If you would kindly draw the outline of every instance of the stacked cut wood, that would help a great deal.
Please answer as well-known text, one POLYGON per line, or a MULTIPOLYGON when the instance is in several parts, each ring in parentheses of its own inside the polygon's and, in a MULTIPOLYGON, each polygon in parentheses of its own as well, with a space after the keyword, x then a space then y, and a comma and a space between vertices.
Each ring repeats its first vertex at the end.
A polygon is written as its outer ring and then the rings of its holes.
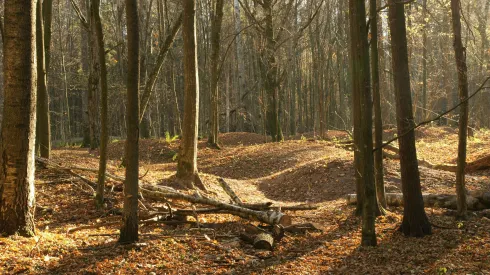
MULTIPOLYGON (((456 195, 442 194, 423 194, 424 205, 427 207, 437 207, 451 209, 457 209, 457 199, 456 195)), ((470 191, 467 195, 468 210, 481 210, 490 208, 490 192, 476 191, 470 191)), ((400 193, 386 193, 386 199, 388 206, 403 206, 403 195, 400 193)), ((348 204, 357 204, 357 199, 356 194, 349 194, 346 198, 348 204)))

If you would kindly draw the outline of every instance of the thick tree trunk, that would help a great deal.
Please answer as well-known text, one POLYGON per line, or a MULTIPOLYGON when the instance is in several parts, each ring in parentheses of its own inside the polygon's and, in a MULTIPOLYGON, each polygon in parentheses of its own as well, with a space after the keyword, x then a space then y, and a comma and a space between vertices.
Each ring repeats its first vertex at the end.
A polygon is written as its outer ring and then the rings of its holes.
MULTIPOLYGON (((466 152, 467 140, 468 118, 468 100, 460 106, 459 131, 459 136, 458 153, 456 179, 456 190, 458 201, 457 214, 459 218, 466 218, 467 207, 465 181, 466 152)), ((461 19, 460 0, 451 0, 452 21, 454 40, 453 47, 454 45, 455 56, 458 74, 459 101, 464 101, 468 96, 468 81, 465 49, 462 42, 461 31, 461 19)))
POLYGON ((369 52, 369 47, 367 39, 365 15, 365 4, 364 0, 349 0, 351 44, 351 69, 353 74, 352 81, 354 105, 354 119, 355 123, 354 134, 357 155, 356 168, 358 176, 358 193, 363 194, 362 211, 362 239, 361 244, 364 246, 375 246, 377 243, 375 229, 376 190, 374 180, 374 163, 372 145, 372 99, 370 89, 369 52))
POLYGON ((107 100, 108 96, 107 75, 107 71, 105 59, 104 37, 103 36, 102 24, 100 16, 100 0, 91 0, 91 12, 96 36, 98 65, 100 66, 100 81, 101 93, 100 97, 101 123, 99 159, 99 166, 97 194, 95 199, 98 207, 102 207, 104 200, 105 178, 105 174, 107 162, 108 127, 108 104, 107 100))
MULTIPOLYGON (((216 3, 214 15, 212 22, 211 31, 211 76, 210 74, 211 82, 211 87, 210 91, 211 93, 210 124, 211 124, 208 142, 213 146, 219 148, 219 135, 219 77, 219 66, 220 44, 221 30, 223 15, 223 7, 224 5, 223 0, 217 0, 216 3)), ((243 77, 240 74, 239 77, 243 77)))
POLYGON ((394 0, 389 0, 389 22, 391 37, 392 64, 395 87, 397 128, 398 131, 400 148, 400 158, 402 189, 405 203, 403 221, 400 229, 406 236, 422 237, 427 234, 431 234, 431 226, 424 210, 417 159, 415 144, 415 135, 413 130, 405 135, 401 136, 415 125, 413 116, 408 59, 408 51, 407 47, 404 5, 394 0))
POLYGON ((199 101, 199 84, 197 57, 196 26, 195 11, 196 5, 195 0, 182 0, 184 10, 183 15, 183 27, 184 57, 184 90, 185 94, 184 113, 182 138, 179 152, 177 170, 177 177, 187 188, 194 188, 194 184, 201 189, 206 189, 199 177, 197 166, 197 149, 198 127, 199 101))
POLYGON ((36 113, 36 31, 35 27, 36 17, 36 1, 32 0, 19 0, 4 2, 5 33, 4 48, 4 106, 3 119, 0 142, 0 232, 8 235, 19 234, 26 236, 33 236, 35 232, 34 216, 35 204, 34 176, 35 166, 34 156, 35 144, 36 113))
POLYGON ((46 54, 45 56, 44 36, 43 13, 43 6, 41 0, 37 0, 36 18, 36 41, 37 63, 37 107, 36 111, 37 115, 36 136, 36 151, 42 158, 50 158, 51 144, 50 116, 49 115, 49 96, 47 88, 47 82, 45 62, 46 54))
POLYGON ((120 233, 119 243, 131 243, 138 240, 138 196, 139 192, 138 188, 139 176, 139 154, 138 150, 139 134, 139 97, 138 93, 139 87, 139 31, 138 8, 137 0, 126 0, 126 6, 128 54, 127 89, 127 114, 126 118, 127 130, 127 136, 125 150, 126 172, 124 184, 124 195, 123 224, 120 233))

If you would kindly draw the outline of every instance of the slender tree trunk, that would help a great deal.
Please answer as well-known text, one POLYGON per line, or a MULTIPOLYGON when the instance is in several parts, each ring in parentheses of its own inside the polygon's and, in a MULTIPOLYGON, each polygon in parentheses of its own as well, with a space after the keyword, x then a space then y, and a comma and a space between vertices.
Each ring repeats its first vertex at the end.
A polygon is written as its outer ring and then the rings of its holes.
MULTIPOLYGON (((219 102, 219 67, 220 44, 221 28, 223 16, 223 7, 224 5, 223 0, 216 0, 215 12, 214 17, 212 21, 211 34, 211 76, 210 74, 211 82, 211 108, 210 123, 211 121, 210 133, 208 142, 214 147, 219 148, 219 102)), ((243 75, 238 75, 240 79, 243 75)))
POLYGON ((402 188, 404 199, 404 216, 400 229, 406 236, 422 237, 427 234, 431 234, 431 226, 424 210, 424 204, 422 196, 419 171, 415 145, 415 134, 413 130, 406 134, 415 124, 413 116, 410 83, 410 77, 408 63, 408 53, 406 37, 406 32, 404 8, 404 4, 399 3, 395 0, 389 0, 389 22, 391 37, 392 63, 395 91, 398 135, 401 136, 399 140, 399 147, 401 174, 402 188))
POLYGON ((99 129, 97 121, 98 115, 98 103, 97 96, 99 95, 100 87, 100 71, 101 67, 99 63, 98 52, 99 52, 98 48, 96 26, 93 10, 93 5, 92 0, 87 0, 87 4, 89 5, 90 28, 89 35, 89 43, 90 59, 89 86, 87 98, 88 104, 88 113, 90 132, 90 149, 94 150, 98 147, 100 143, 99 134, 100 129, 99 129))
MULTIPOLYGON (((466 100, 460 107, 459 130, 459 136, 458 153, 456 179, 457 207, 457 216, 462 219, 466 218, 468 205, 466 199, 465 177, 466 155, 467 138, 468 116, 468 103, 466 100)), ((458 74, 459 99, 462 103, 468 96, 468 84, 466 58, 466 52, 462 42, 461 33, 461 17, 460 0, 451 0, 452 21, 454 40, 453 47, 454 45, 455 56, 458 74)))
MULTIPOLYGON (((82 123, 83 139, 81 147, 84 148, 89 148, 91 145, 91 140, 89 112, 89 106, 90 84, 87 89, 82 92, 82 123)), ((83 23, 80 24, 81 36, 81 58, 81 68, 84 75, 90 75, 89 54, 89 30, 84 27, 83 23)), ((81 11, 87 11, 88 7, 87 0, 81 0, 81 11)), ((86 13, 89 14, 89 12, 86 13)))
POLYGON ((139 87, 139 32, 138 7, 137 0, 126 0, 126 6, 128 54, 127 89, 127 117, 126 115, 127 133, 125 158, 126 164, 126 175, 124 183, 124 197, 123 224, 120 233, 119 243, 130 243, 138 241, 138 207, 139 157, 138 153, 139 131, 139 97, 138 93, 139 87))
POLYGON ((47 82, 45 62, 44 32, 43 19, 43 6, 41 0, 37 0, 36 18, 36 41, 37 63, 37 107, 36 111, 37 115, 36 136, 36 151, 41 157, 50 159, 51 143, 50 119, 49 114, 49 96, 47 88, 47 82))
POLYGON ((369 52, 369 47, 367 39, 365 15, 365 0, 350 0, 349 3, 351 42, 351 55, 352 77, 354 109, 354 121, 356 121, 354 131, 354 135, 358 159, 356 169, 359 176, 361 192, 364 195, 362 209, 362 235, 361 246, 375 246, 377 243, 375 229, 375 223, 376 191, 374 180, 374 163, 372 147, 372 99, 370 89, 369 52))
MULTIPOLYGON (((374 144, 377 149, 382 143, 382 137, 383 131, 382 127, 381 100, 380 91, 379 68, 378 43, 378 25, 377 4, 377 0, 370 0, 370 19, 371 41, 370 45, 371 49, 371 61, 372 83, 372 88, 374 112, 375 132, 375 139, 374 144)), ((378 150, 374 153, 375 177, 377 198, 380 208, 386 208, 385 189, 383 177, 383 161, 382 150, 378 150)), ((384 209, 380 209, 382 213, 384 209)))
POLYGON ((201 189, 205 188, 198 174, 197 165, 197 149, 199 102, 199 84, 197 57, 196 24, 196 4, 195 0, 182 0, 183 8, 184 12, 183 25, 184 59, 184 87, 185 97, 184 110, 183 129, 178 161, 177 172, 177 177, 187 188, 194 188, 194 184, 201 189))
POLYGON ((0 140, 0 232, 8 235, 19 234, 25 236, 33 236, 35 232, 34 216, 35 208, 35 193, 34 180, 35 162, 34 158, 36 118, 36 24, 36 0, 11 0, 4 3, 5 32, 4 49, 4 106, 3 119, 0 140))
POLYGON ((427 0, 423 0, 422 11, 423 24, 422 37, 422 44, 423 42, 422 49, 422 62, 423 70, 422 75, 423 79, 422 80, 423 84, 422 89, 422 104, 423 108, 422 113, 422 120, 428 119, 427 118, 427 99, 428 101, 427 94, 427 50, 427 24, 426 20, 427 8, 427 0))
POLYGON ((105 176, 107 161, 108 128, 108 107, 107 99, 108 95, 107 76, 107 71, 105 59, 105 53, 104 40, 101 20, 100 15, 100 0, 91 0, 91 12, 94 19, 93 21, 95 29, 97 41, 97 51, 98 61, 100 68, 100 78, 101 94, 100 98, 101 122, 99 164, 99 169, 97 185, 96 201, 97 207, 102 207, 104 200, 105 176))

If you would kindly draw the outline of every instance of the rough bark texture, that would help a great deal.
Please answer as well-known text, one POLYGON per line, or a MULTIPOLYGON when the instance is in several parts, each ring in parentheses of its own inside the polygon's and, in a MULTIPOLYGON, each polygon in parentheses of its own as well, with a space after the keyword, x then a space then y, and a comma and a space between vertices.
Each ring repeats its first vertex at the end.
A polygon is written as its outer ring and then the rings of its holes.
POLYGON ((349 0, 351 44, 352 88, 353 87, 354 110, 355 132, 354 136, 358 158, 356 169, 357 170, 360 193, 364 194, 364 199, 362 205, 362 237, 361 244, 364 246, 376 246, 375 219, 376 193, 374 179, 374 164, 372 146, 372 102, 370 88, 369 49, 366 30, 365 11, 365 4, 364 0, 349 0))
MULTIPOLYGON (((374 136, 374 147, 379 147, 382 143, 382 137, 383 131, 382 127, 381 100, 380 88, 379 71, 378 40, 378 25, 377 4, 377 0, 370 0, 370 16, 371 44, 371 61, 372 83, 373 102, 374 112, 375 133, 374 136)), ((381 149, 374 152, 374 162, 375 178, 377 199, 379 206, 386 208, 384 179, 383 168, 383 153, 381 149)))
POLYGON ((49 113, 49 96, 47 88, 47 80, 45 62, 46 59, 44 42, 45 36, 44 37, 43 13, 44 15, 42 1, 38 0, 36 12, 36 41, 37 63, 37 108, 36 110, 37 114, 36 137, 36 150, 39 155, 44 158, 50 158, 51 144, 50 116, 49 113))
POLYGON ((125 150, 126 172, 124 184, 124 201, 122 225, 119 241, 123 243, 131 243, 138 240, 138 194, 139 172, 139 154, 138 150, 139 134, 139 98, 138 94, 139 84, 139 32, 138 9, 137 0, 126 0, 126 6, 128 54, 127 87, 127 114, 126 118, 127 130, 127 136, 125 150))
MULTIPOLYGON (((468 101, 465 101, 460 107, 459 130, 458 157, 457 161, 456 184, 456 191, 458 199, 458 217, 462 218, 466 218, 467 207, 465 181, 466 151, 467 143, 468 115, 468 101)), ((461 31, 461 19, 460 0, 451 0, 452 21, 454 40, 453 47, 454 45, 455 56, 458 74, 459 101, 464 101, 468 96, 468 81, 466 59, 466 52, 462 42, 461 31)))
POLYGON ((100 67, 100 81, 101 93, 100 97, 101 125, 100 141, 99 156, 99 163, 98 184, 96 198, 96 204, 100 207, 103 205, 105 184, 105 174, 107 162, 108 127, 108 104, 107 99, 108 95, 107 76, 107 71, 105 59, 105 55, 104 40, 101 20, 100 15, 100 0, 91 0, 91 11, 96 35, 97 45, 97 53, 98 63, 100 67))
POLYGON ((36 45, 35 36, 36 9, 34 0, 20 0, 16 1, 5 1, 4 6, 5 29, 4 52, 4 106, 3 119, 0 142, 0 232, 9 235, 18 233, 25 236, 33 236, 35 232, 34 216, 35 204, 34 176, 35 164, 34 158, 36 115, 36 45))
POLYGON ((395 88, 397 128, 399 138, 400 152, 400 160, 402 189, 405 203, 404 208, 404 216, 400 230, 407 236, 422 237, 431 233, 431 226, 424 210, 424 204, 422 196, 415 144, 415 135, 413 130, 404 136, 400 136, 415 125, 413 116, 408 58, 408 51, 407 47, 404 5, 394 0, 389 0, 389 22, 391 37, 392 63, 395 88))
POLYGON ((195 8, 196 6, 195 0, 182 0, 184 10, 183 15, 183 31, 182 31, 184 46, 184 91, 185 95, 184 110, 184 115, 182 131, 182 137, 179 151, 177 171, 177 177, 187 188, 194 188, 194 184, 200 188, 205 189, 199 177, 197 167, 197 149, 198 127, 199 101, 199 81, 198 74, 196 32, 195 8))
POLYGON ((221 30, 223 15, 223 0, 216 0, 215 13, 212 21, 211 34, 211 70, 211 91, 211 110, 210 121, 211 123, 209 139, 209 143, 214 146, 219 148, 218 142, 219 128, 219 71, 218 64, 219 66, 220 43, 221 30))

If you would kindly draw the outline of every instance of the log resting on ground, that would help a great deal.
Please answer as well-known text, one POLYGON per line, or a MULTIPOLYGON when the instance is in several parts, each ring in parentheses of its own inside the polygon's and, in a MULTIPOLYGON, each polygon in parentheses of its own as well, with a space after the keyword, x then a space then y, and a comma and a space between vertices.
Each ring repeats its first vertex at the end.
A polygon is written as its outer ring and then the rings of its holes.
MULTIPOLYGON (((438 207, 450 209, 457 209, 457 199, 456 195, 442 194, 423 194, 424 205, 427 207, 438 207)), ((490 192, 476 191, 470 191, 467 195, 468 210, 481 210, 490 208, 490 192)), ((403 206, 403 195, 400 193, 386 193, 386 199, 388 206, 403 206)), ((349 194, 346 198, 348 204, 357 204, 357 199, 356 194, 349 194)))
POLYGON ((192 203, 214 206, 223 210, 230 214, 232 214, 246 219, 253 220, 272 225, 276 224, 280 224, 284 226, 288 226, 292 224, 291 217, 280 212, 271 210, 269 211, 262 211, 254 210, 231 204, 225 203, 209 198, 201 196, 183 194, 178 192, 174 189, 168 187, 151 185, 152 184, 140 184, 140 189, 143 195, 147 198, 161 200, 174 199, 183 200, 192 203))

